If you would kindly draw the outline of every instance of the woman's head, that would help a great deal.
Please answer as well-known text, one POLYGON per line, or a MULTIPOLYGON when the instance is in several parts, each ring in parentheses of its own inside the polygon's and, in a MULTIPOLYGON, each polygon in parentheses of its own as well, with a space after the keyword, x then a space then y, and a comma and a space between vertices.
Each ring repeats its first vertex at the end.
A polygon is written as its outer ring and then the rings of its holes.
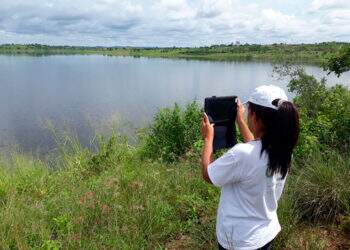
POLYGON ((299 134, 299 115, 297 110, 293 103, 289 102, 283 90, 278 87, 271 85, 257 87, 249 99, 248 118, 248 123, 250 128, 255 135, 261 139, 262 143, 262 154, 265 150, 268 155, 269 161, 269 166, 268 170, 270 174, 276 173, 280 173, 283 179, 288 171, 291 161, 292 152, 297 142, 299 134))

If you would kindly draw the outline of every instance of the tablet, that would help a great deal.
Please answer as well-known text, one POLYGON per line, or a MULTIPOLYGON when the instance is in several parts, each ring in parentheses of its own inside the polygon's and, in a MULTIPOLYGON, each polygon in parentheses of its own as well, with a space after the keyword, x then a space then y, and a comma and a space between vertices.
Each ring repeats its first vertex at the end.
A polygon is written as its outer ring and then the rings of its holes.
POLYGON ((211 97, 205 98, 204 107, 205 112, 208 116, 210 123, 215 123, 214 130, 214 136, 213 147, 214 151, 225 148, 231 148, 237 143, 235 122, 237 111, 237 104, 236 102, 237 96, 227 96, 219 97, 213 96, 211 97))

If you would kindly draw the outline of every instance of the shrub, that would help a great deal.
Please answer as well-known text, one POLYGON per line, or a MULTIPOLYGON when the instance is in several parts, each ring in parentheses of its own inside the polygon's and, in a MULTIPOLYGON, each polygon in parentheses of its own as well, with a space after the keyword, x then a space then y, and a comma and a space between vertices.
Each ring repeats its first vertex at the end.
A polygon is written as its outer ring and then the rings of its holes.
POLYGON ((294 181, 290 182, 292 186, 292 191, 294 203, 299 215, 304 219, 313 222, 334 222, 337 216, 342 215, 348 215, 350 212, 350 186, 347 184, 350 177, 350 159, 349 155, 342 155, 335 151, 319 152, 321 151, 315 151, 307 157, 302 164, 302 166, 297 166, 297 170, 294 176, 294 181))
POLYGON ((128 158, 132 151, 128 146, 126 137, 124 137, 114 132, 108 140, 101 136, 99 139, 99 149, 97 153, 92 156, 87 165, 88 175, 94 174, 98 174, 104 171, 118 163, 128 158))
POLYGON ((143 137, 144 144, 142 152, 146 156, 152 158, 158 158, 168 162, 173 162, 181 156, 186 153, 186 151, 193 147, 196 142, 200 140, 200 122, 202 115, 201 109, 196 102, 192 102, 185 107, 185 109, 181 109, 177 104, 172 108, 168 108, 162 109, 155 115, 153 123, 149 127, 143 137))
POLYGON ((343 72, 348 71, 350 70, 350 47, 343 47, 336 53, 330 57, 328 59, 323 65, 324 69, 329 71, 330 72, 328 73, 333 72, 339 77, 343 72))
POLYGON ((295 93, 294 103, 297 105, 301 115, 301 130, 299 146, 296 151, 298 156, 302 156, 316 148, 325 149, 331 147, 346 152, 349 150, 350 142, 350 91, 345 86, 337 85, 327 89, 325 78, 319 81, 312 76, 306 74, 303 69, 298 69, 289 74, 292 78, 288 86, 290 91, 295 93))

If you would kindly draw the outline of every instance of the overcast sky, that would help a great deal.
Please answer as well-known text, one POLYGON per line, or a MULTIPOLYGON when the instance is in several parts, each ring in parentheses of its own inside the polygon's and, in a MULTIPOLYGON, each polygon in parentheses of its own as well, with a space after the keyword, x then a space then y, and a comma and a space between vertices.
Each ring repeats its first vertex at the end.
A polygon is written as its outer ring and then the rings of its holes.
POLYGON ((308 43, 328 41, 345 41, 350 42, 350 0, 286 0, 282 1, 262 0, 162 0, 155 1, 147 0, 53 0, 49 1, 39 0, 0 0, 0 43, 38 43, 56 45, 147 46, 199 46, 240 41, 242 43, 308 43))

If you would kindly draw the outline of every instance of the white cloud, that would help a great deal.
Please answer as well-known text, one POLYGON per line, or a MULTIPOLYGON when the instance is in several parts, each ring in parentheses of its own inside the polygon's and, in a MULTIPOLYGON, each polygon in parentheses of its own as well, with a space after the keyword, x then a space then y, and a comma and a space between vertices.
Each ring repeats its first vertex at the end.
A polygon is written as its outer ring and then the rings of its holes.
POLYGON ((160 4, 155 4, 155 9, 159 16, 165 19, 176 20, 184 19, 193 18, 195 14, 195 10, 190 6, 186 0, 162 0, 158 3, 160 4))
POLYGON ((346 7, 349 7, 349 1, 347 0, 313 0, 311 4, 312 10, 319 10, 330 9, 334 9, 346 7))
POLYGON ((333 40, 350 41, 350 1, 340 0, 317 0, 307 3, 303 0, 299 0, 304 6, 300 7, 302 11, 288 7, 288 2, 295 4, 294 0, 289 0, 282 4, 278 4, 273 1, 217 0, 163 0, 159 1, 143 0, 54 0, 44 3, 40 0, 2 0, 0 7, 0 43, 29 43, 33 42, 55 44, 92 45, 122 45, 145 46, 194 46, 218 43, 229 43, 237 40, 252 43, 295 42, 316 42, 333 40))
POLYGON ((217 17, 221 15, 233 14, 233 1, 229 0, 203 0, 198 8, 197 13, 198 17, 209 18, 213 18, 217 17))
POLYGON ((280 35, 287 34, 297 34, 299 30, 304 30, 304 32, 308 29, 308 25, 304 22, 300 20, 293 15, 287 15, 275 10, 271 9, 264 9, 261 13, 261 24, 260 22, 261 27, 262 27, 268 31, 274 31, 275 33, 279 33, 280 35))

